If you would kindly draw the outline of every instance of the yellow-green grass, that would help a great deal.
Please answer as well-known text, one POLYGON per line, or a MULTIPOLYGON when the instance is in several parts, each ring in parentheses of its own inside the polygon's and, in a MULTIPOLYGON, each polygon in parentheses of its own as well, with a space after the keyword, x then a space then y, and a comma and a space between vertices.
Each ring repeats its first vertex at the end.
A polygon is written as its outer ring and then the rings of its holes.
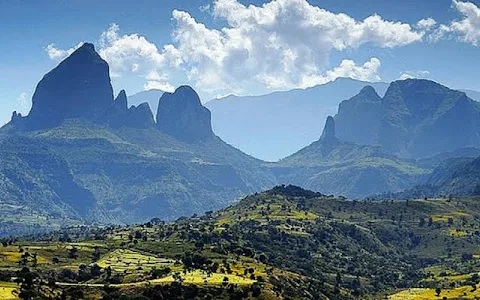
POLYGON ((459 237, 463 237, 468 235, 468 233, 466 231, 457 229, 450 229, 448 232, 449 235, 459 237))
POLYGON ((427 278, 421 281, 428 282, 441 281, 441 280, 445 281, 454 282, 465 281, 470 278, 473 274, 474 273, 470 274, 462 274, 450 275, 444 276, 436 275, 432 278, 427 278))
POLYGON ((14 300, 19 299, 14 293, 17 289, 17 285, 13 283, 5 282, 0 282, 0 299, 5 300, 14 300))
POLYGON ((156 268, 171 266, 173 265, 174 261, 167 259, 145 254, 135 251, 124 249, 118 249, 109 253, 101 258, 97 263, 101 268, 106 268, 110 266, 114 272, 132 272, 136 270, 148 271, 155 267, 156 268))
POLYGON ((476 299, 480 298, 480 287, 478 284, 476 291, 472 291, 472 286, 464 286, 453 289, 442 289, 440 294, 438 297, 435 289, 419 288, 413 288, 406 290, 400 292, 390 296, 388 299, 393 300, 420 300, 443 299, 444 296, 448 299, 476 299))
POLYGON ((448 222, 448 221, 450 218, 454 220, 456 220, 460 218, 466 218, 471 216, 467 213, 459 211, 454 211, 447 214, 435 214, 431 216, 433 221, 436 222, 448 222))
MULTIPOLYGON (((251 285, 257 281, 251 279, 231 274, 227 274, 213 273, 209 275, 204 271, 196 270, 192 272, 180 273, 180 275, 184 284, 207 285, 221 285, 224 281, 224 277, 228 278, 228 284, 247 285, 251 285)), ((166 277, 150 281, 153 283, 170 283, 175 281, 172 275, 166 277)))

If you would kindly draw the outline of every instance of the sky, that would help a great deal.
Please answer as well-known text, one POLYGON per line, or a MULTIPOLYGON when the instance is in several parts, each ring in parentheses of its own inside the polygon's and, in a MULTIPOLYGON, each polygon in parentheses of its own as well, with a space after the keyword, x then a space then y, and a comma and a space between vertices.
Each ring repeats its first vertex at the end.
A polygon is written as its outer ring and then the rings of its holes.
POLYGON ((274 91, 308 87, 328 82, 342 76, 371 82, 380 81, 388 82, 411 77, 431 79, 455 89, 470 89, 480 91, 480 2, 453 0, 274 0, 270 1, 248 0, 142 0, 132 1, 110 0, 53 0, 45 1, 23 0, 0 0, 0 124, 7 122, 14 110, 27 115, 36 85, 43 76, 84 42, 93 42, 98 52, 110 64, 110 72, 115 93, 124 88, 128 95, 154 88, 170 91, 183 84, 192 85, 204 101, 230 94, 243 95, 258 95, 274 91))

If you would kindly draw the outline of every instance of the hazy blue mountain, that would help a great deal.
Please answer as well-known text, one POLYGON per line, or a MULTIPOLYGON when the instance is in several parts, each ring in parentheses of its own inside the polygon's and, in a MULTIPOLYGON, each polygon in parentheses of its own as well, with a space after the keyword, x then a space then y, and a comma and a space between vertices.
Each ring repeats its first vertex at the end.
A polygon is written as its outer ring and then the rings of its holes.
POLYGON ((427 178, 431 171, 430 169, 417 166, 416 161, 399 158, 389 153, 379 146, 359 145, 349 142, 343 142, 336 137, 335 122, 332 117, 328 117, 325 126, 322 136, 317 141, 275 164, 270 165, 280 183, 291 183, 317 191, 356 198, 388 191, 398 191, 411 187, 427 178))
POLYGON ((332 82, 306 89, 297 89, 289 91, 271 93, 267 95, 246 97, 230 96, 209 101, 205 105, 212 113, 212 124, 214 132, 228 143, 255 157, 270 161, 275 161, 291 154, 308 145, 319 138, 319 134, 322 130, 322 122, 330 115, 334 115, 340 102, 355 95, 366 85, 372 85, 381 96, 388 87, 388 83, 368 83, 351 79, 340 78, 332 82))
POLYGON ((163 95, 158 110, 159 123, 155 123, 148 102, 127 108, 127 97, 123 90, 114 100, 111 88, 107 65, 96 53, 92 45, 85 44, 43 78, 35 91, 33 113, 24 117, 14 113, 11 122, 0 129, 0 195, 9 202, 0 202, 0 222, 8 222, 9 227, 27 231, 36 226, 49 228, 75 222, 136 222, 154 217, 170 219, 223 207, 240 196, 272 186, 276 183, 274 176, 260 161, 247 155, 227 144, 213 134, 210 122, 210 112, 202 106, 197 94, 189 87, 180 87, 175 92, 163 95))
POLYGON ((152 89, 150 90, 141 92, 128 96, 128 106, 138 106, 143 103, 148 103, 149 107, 151 108, 152 112, 152 113, 155 117, 158 109, 158 105, 160 97, 163 95, 164 91, 156 89, 152 89))
POLYGON ((476 196, 480 195, 480 157, 459 157, 447 159, 438 165, 424 183, 416 185, 415 187, 399 192, 391 192, 375 195, 370 197, 374 199, 416 199, 426 197, 445 197, 468 196, 476 196))
POLYGON ((464 90, 459 90, 466 93, 468 97, 469 97, 474 100, 480 102, 480 92, 472 90, 462 89, 464 90))
POLYGON ((407 157, 427 157, 461 148, 480 146, 480 103, 473 101, 465 93, 453 90, 432 81, 420 79, 409 79, 391 83, 384 97, 380 98, 372 88, 365 88, 358 95, 341 103, 338 112, 335 118, 338 130, 338 137, 342 140, 365 145, 379 145, 392 152, 407 157))

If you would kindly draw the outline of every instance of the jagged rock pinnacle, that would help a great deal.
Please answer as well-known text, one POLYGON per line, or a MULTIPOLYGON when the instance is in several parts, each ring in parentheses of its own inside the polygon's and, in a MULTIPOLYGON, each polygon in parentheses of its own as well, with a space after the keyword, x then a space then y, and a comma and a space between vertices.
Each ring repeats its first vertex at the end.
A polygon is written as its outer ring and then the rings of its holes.
POLYGON ((71 118, 83 118, 93 120, 97 120, 107 112, 111 107, 113 103, 113 92, 110 80, 108 64, 103 60, 95 50, 93 44, 85 43, 63 61, 55 68, 43 77, 39 83, 32 98, 33 104, 28 117, 30 124, 36 127, 42 127, 55 126, 63 120, 71 118))
POLYGON ((162 131, 180 140, 191 142, 208 139, 214 136, 211 124, 211 114, 209 110, 203 106, 197 93, 190 86, 181 86, 173 93, 164 93, 160 99, 157 112, 157 128, 162 131))

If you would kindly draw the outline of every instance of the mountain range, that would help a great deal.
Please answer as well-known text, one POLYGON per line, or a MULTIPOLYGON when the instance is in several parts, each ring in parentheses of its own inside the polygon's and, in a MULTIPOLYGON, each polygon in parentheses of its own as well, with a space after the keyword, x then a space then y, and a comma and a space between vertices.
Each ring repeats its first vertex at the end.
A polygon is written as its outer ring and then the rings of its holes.
POLYGON ((408 79, 392 82, 384 96, 380 97, 372 87, 366 87, 356 96, 340 104, 335 120, 337 125, 338 137, 342 140, 364 145, 380 145, 392 153, 405 157, 419 158, 433 156, 440 153, 453 151, 459 148, 480 147, 480 103, 471 99, 463 92, 452 90, 435 82, 421 79, 408 79))
POLYGON ((47 226, 72 224, 72 220, 86 222, 129 223, 156 217, 169 219, 223 207, 237 197, 273 185, 275 180, 268 170, 261 165, 260 161, 241 152, 225 143, 213 134, 210 123, 210 112, 201 105, 199 98, 194 90, 186 86, 179 87, 174 93, 166 93, 160 98, 156 123, 147 102, 128 108, 126 94, 123 90, 114 100, 110 82, 108 65, 95 51, 93 45, 86 43, 40 80, 34 95, 32 111, 27 117, 13 113, 11 122, 0 130, 0 155, 2 162, 0 169, 1 187, 0 220, 6 224, 16 225, 19 230, 34 230, 38 225, 47 226))
POLYGON ((258 158, 269 161, 276 161, 285 157, 308 145, 313 141, 317 140, 322 131, 322 125, 327 116, 335 114, 340 102, 357 94, 365 85, 369 84, 373 86, 379 94, 384 94, 388 87, 388 83, 369 83, 347 78, 339 78, 332 82, 305 89, 298 89, 273 93, 261 96, 230 96, 209 101, 204 105, 212 111, 212 125, 214 130, 222 139, 243 151, 258 158))
MULTIPOLYGON (((157 217, 167 220, 225 207, 243 195, 259 191, 280 183, 297 185, 326 193, 358 198, 380 193, 397 192, 430 182, 431 178, 437 178, 436 185, 450 185, 452 194, 477 194, 477 170, 469 165, 471 157, 480 155, 477 145, 478 104, 461 92, 451 90, 435 82, 423 80, 408 80, 392 82, 382 98, 377 92, 383 85, 361 87, 357 95, 340 103, 337 116, 326 118, 323 134, 312 143, 276 163, 266 162, 248 155, 226 143, 215 134, 212 124, 215 114, 202 104, 196 92, 190 86, 180 86, 173 93, 154 91, 148 97, 160 93, 155 114, 147 101, 134 106, 123 89, 114 97, 109 75, 109 66, 96 52, 93 45, 85 43, 40 80, 32 99, 32 110, 26 117, 13 112, 11 121, 0 129, 0 235, 34 232, 75 224, 102 223, 134 223, 157 217), (455 178, 474 178, 462 181, 464 186, 456 184, 455 178)), ((340 91, 336 101, 364 83, 341 79, 329 85, 302 91, 294 91, 270 95, 271 99, 278 95, 281 104, 270 113, 263 111, 264 121, 287 102, 291 107, 296 95, 311 96, 340 91)), ((303 98, 296 113, 290 108, 290 114, 299 114, 316 105, 320 109, 320 102, 303 98)), ((270 140, 251 137, 251 141, 276 149, 270 140)), ((282 126, 277 129, 277 137, 289 138, 282 126)), ((250 118, 256 122, 263 118, 251 114, 250 118)), ((315 122, 324 123, 320 114, 315 122)), ((225 100, 216 100, 223 105, 230 100, 225 100)), ((311 118, 312 123, 315 112, 309 111, 311 118)), ((286 122, 295 126, 295 119, 286 122)))

